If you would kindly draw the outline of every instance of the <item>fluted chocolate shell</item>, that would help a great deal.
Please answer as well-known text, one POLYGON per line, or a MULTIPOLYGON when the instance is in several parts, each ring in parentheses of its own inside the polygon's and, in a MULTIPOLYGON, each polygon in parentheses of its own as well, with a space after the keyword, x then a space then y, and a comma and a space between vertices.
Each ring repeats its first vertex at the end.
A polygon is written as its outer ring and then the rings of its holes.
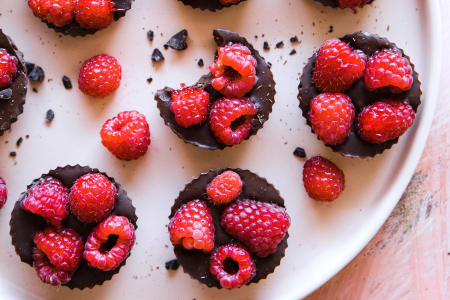
POLYGON ((218 0, 177 0, 180 1, 184 4, 190 6, 194 8, 198 8, 202 10, 205 10, 216 11, 229 6, 236 5, 246 0, 242 0, 236 3, 228 4, 223 4, 218 0))

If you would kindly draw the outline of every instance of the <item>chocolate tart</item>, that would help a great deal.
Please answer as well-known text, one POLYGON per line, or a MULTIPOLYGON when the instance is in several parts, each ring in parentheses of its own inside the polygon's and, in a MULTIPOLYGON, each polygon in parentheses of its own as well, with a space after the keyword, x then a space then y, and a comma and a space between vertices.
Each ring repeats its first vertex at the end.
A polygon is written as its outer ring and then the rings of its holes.
POLYGON ((219 10, 223 8, 238 4, 246 0, 242 0, 236 3, 224 5, 218 0, 178 0, 180 1, 184 4, 190 6, 194 8, 198 8, 202 10, 207 10, 214 11, 219 10))
MULTIPOLYGON (((249 48, 257 63, 256 73, 258 80, 256 84, 250 92, 245 96, 256 105, 258 112, 256 116, 252 119, 252 128, 246 140, 257 133, 258 130, 263 127, 264 122, 268 120, 272 107, 275 102, 275 84, 272 73, 268 64, 255 48, 244 38, 233 32, 221 29, 215 29, 213 32, 214 40, 219 47, 232 43, 238 43, 244 45, 249 48)), ((213 150, 229 147, 217 141, 212 131, 210 130, 208 121, 200 125, 185 128, 180 126, 176 123, 174 115, 170 110, 172 88, 166 87, 164 89, 158 90, 155 96, 160 113, 166 125, 170 127, 174 133, 187 143, 203 148, 213 150)), ((223 96, 210 85, 214 76, 210 73, 201 77, 194 86, 204 88, 210 95, 210 100, 211 104, 223 96)))
MULTIPOLYGON (((11 215, 10 226, 10 233, 15 250, 22 261, 33 267, 32 250, 34 246, 33 238, 35 234, 48 226, 44 219, 40 216, 22 209, 21 204, 22 200, 26 197, 27 192, 23 192, 16 203, 11 215)), ((125 216, 134 226, 137 230, 137 217, 135 213, 135 208, 132 203, 125 190, 112 178, 96 169, 85 166, 76 165, 72 166, 59 167, 44 174, 39 178, 34 180, 27 188, 27 190, 38 184, 45 178, 50 176, 59 179, 69 190, 78 177, 88 173, 100 173, 104 175, 116 186, 117 192, 117 197, 115 205, 111 215, 125 216)), ((76 288, 78 289, 91 288, 96 285, 100 285, 105 281, 110 280, 114 274, 118 273, 121 267, 125 265, 126 259, 115 269, 110 271, 103 271, 89 266, 87 262, 83 259, 79 267, 72 277, 71 281, 63 285, 72 289, 76 288)), ((97 224, 85 224, 78 221, 74 215, 70 214, 65 220, 63 226, 67 228, 71 228, 81 235, 84 242, 97 224)))
POLYGON ((5 88, 13 90, 10 99, 0 99, 0 137, 7 130, 11 128, 11 124, 17 121, 19 115, 23 113, 23 108, 26 99, 28 79, 22 52, 20 52, 9 36, 5 35, 0 28, 0 48, 6 49, 9 54, 15 56, 18 60, 17 73, 10 87, 5 88))
MULTIPOLYGON (((231 170, 239 174, 243 183, 243 188, 241 194, 237 199, 248 199, 276 204, 282 207, 285 207, 283 198, 281 198, 279 191, 265 179, 247 170, 235 169, 218 169, 204 173, 187 185, 179 195, 171 209, 170 219, 174 216, 175 212, 184 204, 192 200, 198 199, 204 202, 210 208, 213 219, 215 231, 215 249, 231 242, 238 242, 224 231, 220 224, 220 219, 222 212, 227 206, 216 206, 209 201, 206 194, 207 185, 218 175, 227 170, 231 170)), ((178 261, 183 268, 184 272, 188 274, 193 278, 210 287, 222 288, 219 282, 209 271, 209 261, 210 253, 206 253, 196 250, 186 250, 181 246, 174 246, 174 252, 178 261)), ((247 285, 257 282, 271 274, 280 263, 281 259, 285 256, 285 251, 288 245, 287 240, 290 234, 286 233, 286 235, 280 243, 276 252, 264 258, 252 255, 256 265, 256 275, 247 285)))
MULTIPOLYGON (((92 30, 84 29, 76 22, 74 17, 74 21, 62 27, 58 27, 50 23, 43 19, 42 22, 46 23, 48 27, 54 29, 56 32, 75 37, 76 36, 83 36, 97 32, 99 29, 92 30)), ((132 2, 135 0, 112 0, 115 4, 116 11, 114 11, 113 15, 114 22, 125 16, 126 12, 131 8, 132 2)))
MULTIPOLYGON (((351 98, 355 108, 355 119, 365 106, 370 105, 378 100, 388 98, 408 101, 416 113, 421 101, 421 84, 414 66, 411 62, 409 57, 405 55, 404 51, 386 39, 374 34, 360 32, 356 32, 345 36, 339 39, 350 45, 351 48, 361 50, 369 57, 373 55, 376 51, 384 49, 394 49, 400 51, 404 57, 408 59, 413 70, 413 83, 410 90, 397 94, 390 93, 387 89, 375 91, 369 91, 365 88, 364 77, 358 80, 351 88, 344 92, 351 98)), ((354 123, 350 130, 349 136, 344 143, 337 145, 326 145, 329 147, 345 156, 362 158, 367 157, 372 157, 388 149, 398 142, 398 138, 386 142, 381 144, 375 144, 369 143, 361 139, 358 135, 354 123)), ((308 112, 310 108, 310 101, 315 97, 321 93, 315 87, 313 83, 313 72, 315 64, 317 52, 308 60, 300 80, 298 97, 303 114, 309 126, 311 126, 308 116, 308 112)))
MULTIPOLYGON (((324 5, 324 6, 328 6, 336 8, 339 8, 338 1, 339 0, 313 0, 320 3, 324 5)), ((376 0, 372 0, 366 4, 365 5, 371 4, 371 3, 375 1, 376 0)))

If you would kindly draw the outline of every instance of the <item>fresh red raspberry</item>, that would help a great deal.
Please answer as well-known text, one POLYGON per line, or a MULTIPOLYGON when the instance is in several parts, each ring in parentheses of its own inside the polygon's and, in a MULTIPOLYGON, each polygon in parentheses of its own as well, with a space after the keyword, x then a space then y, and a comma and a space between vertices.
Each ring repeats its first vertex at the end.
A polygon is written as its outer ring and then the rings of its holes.
POLYGON ((257 80, 256 72, 257 60, 251 55, 251 51, 247 47, 240 44, 233 44, 225 47, 218 47, 218 55, 215 63, 211 66, 209 68, 214 77, 211 83, 213 88, 222 94, 227 97, 243 97, 247 92, 251 91, 257 80))
POLYGON ((62 222, 69 214, 68 206, 69 200, 69 193, 67 188, 57 179, 50 177, 46 177, 43 181, 29 189, 26 197, 21 204, 22 208, 33 213, 41 216, 46 219, 49 223, 58 228, 62 226, 62 222))
POLYGON ((338 0, 339 7, 344 8, 354 8, 361 7, 366 4, 370 2, 370 0, 338 0))
POLYGON ((332 162, 320 156, 315 156, 305 162, 303 172, 303 178, 304 186, 309 196, 314 199, 320 201, 325 201, 330 202, 336 199, 344 189, 345 181, 344 173, 332 162))
POLYGON ((409 90, 411 88, 413 81, 412 72, 412 68, 407 58, 404 57, 399 51, 392 49, 385 49, 385 50, 378 52, 368 59, 365 75, 365 81, 366 87, 370 90, 374 90, 379 88, 388 87, 392 93, 398 93, 409 90))
POLYGON ((137 159, 146 153, 151 142, 149 126, 144 115, 136 111, 125 111, 118 114, 117 116, 110 119, 105 122, 100 132, 102 143, 105 147, 119 159, 128 161, 137 159))
POLYGON ((125 217, 112 215, 98 225, 89 236, 85 245, 83 256, 90 266, 105 271, 109 271, 118 267, 128 256, 135 242, 135 233, 133 224, 125 217))
POLYGON ((77 179, 73 185, 70 192, 70 210, 81 222, 88 223, 98 223, 110 214, 114 207, 116 199, 116 187, 110 180, 100 173, 88 173, 77 179))
POLYGON ((61 229, 54 229, 48 226, 44 231, 36 233, 33 239, 36 246, 33 250, 33 254, 34 266, 38 275, 43 282, 55 285, 66 283, 70 280, 72 275, 77 269, 82 259, 83 245, 82 239, 74 230, 65 228, 61 229))
POLYGON ((6 88, 10 86, 17 72, 17 68, 18 62, 17 58, 14 56, 9 54, 5 49, 1 48, 0 49, 0 89, 6 88))
POLYGON ((170 239, 173 245, 182 245, 186 250, 196 249, 201 250, 206 253, 212 251, 214 247, 214 227, 212 217, 210 210, 206 205, 206 204, 199 200, 194 200, 185 204, 180 208, 176 212, 170 221, 168 228, 170 236, 170 239))
POLYGON ((76 0, 28 0, 28 4, 31 9, 35 15, 42 19, 58 27, 62 27, 72 22, 74 18, 74 12, 76 0))
POLYGON ((209 103, 210 103, 210 97, 209 93, 202 88, 192 87, 184 87, 182 84, 182 89, 176 90, 172 92, 171 97, 172 102, 170 108, 173 113, 174 113, 177 124, 185 128, 203 123, 207 120, 209 103))
POLYGON ((317 89, 323 92, 342 92, 350 88, 353 84, 355 82, 364 75, 366 60, 365 55, 359 51, 354 51, 344 42, 337 39, 331 39, 326 41, 319 51, 316 58, 315 67, 313 73, 313 81, 317 89))
POLYGON ((315 97, 310 103, 310 111, 308 112, 308 116, 314 131, 323 142, 330 145, 335 145, 343 143, 348 137, 355 113, 354 107, 349 96, 339 93, 324 93, 315 97))
POLYGON ((221 286, 228 289, 238 288, 252 280, 256 273, 256 266, 249 252, 243 248, 233 244, 228 244, 221 247, 214 251, 209 260, 210 266, 210 273, 219 281, 221 286), (230 264, 231 260, 237 267, 230 264))
POLYGON ((104 54, 103 54, 92 57, 85 61, 80 70, 78 82, 80 90, 87 95, 98 98, 107 96, 116 90, 120 85, 122 69, 118 61, 114 57, 104 54))
POLYGON ((252 128, 252 119, 257 113, 257 109, 254 103, 246 98, 239 99, 235 98, 221 98, 212 105, 209 118, 210 128, 219 142, 225 145, 235 145, 241 143, 249 134, 252 128))
POLYGON ((221 225, 227 233, 246 245, 250 251, 261 257, 266 257, 276 251, 279 244, 285 236, 290 224, 290 218, 285 209, 275 204, 251 200, 238 200, 228 206, 223 212, 221 218, 221 225))
POLYGON ((94 30, 104 28, 110 25, 113 20, 115 8, 114 9, 115 3, 110 0, 78 0, 75 11, 75 18, 78 23, 82 28, 90 30, 94 30))
POLYGON ((7 192, 8 194, 6 183, 4 179, 0 177, 0 209, 4 206, 7 200, 7 192))
POLYGON ((240 177, 236 172, 232 171, 225 171, 219 175, 214 178, 209 184, 207 188, 207 194, 209 198, 213 203, 217 205, 221 205, 229 203, 236 199, 241 193, 243 184, 240 177))
POLYGON ((358 115, 357 122, 357 128, 359 136, 364 140, 371 143, 379 144, 396 138, 404 134, 413 123, 415 118, 415 113, 412 107, 407 103, 394 100, 382 100, 364 108, 362 112, 358 115))

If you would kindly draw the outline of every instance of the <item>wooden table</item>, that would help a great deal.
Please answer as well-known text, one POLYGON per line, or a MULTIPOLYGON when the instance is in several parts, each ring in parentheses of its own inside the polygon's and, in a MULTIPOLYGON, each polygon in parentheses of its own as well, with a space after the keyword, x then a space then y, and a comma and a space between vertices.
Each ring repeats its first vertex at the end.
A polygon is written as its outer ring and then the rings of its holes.
POLYGON ((333 278, 306 299, 311 300, 343 299, 347 300, 358 299, 370 300, 411 299, 438 300, 450 299, 450 206, 448 202, 450 194, 450 121, 450 16, 450 0, 432 0, 441 2, 441 8, 443 35, 443 61, 439 99, 432 130, 428 139, 426 147, 420 162, 408 187, 394 211, 379 232, 354 260, 333 278))

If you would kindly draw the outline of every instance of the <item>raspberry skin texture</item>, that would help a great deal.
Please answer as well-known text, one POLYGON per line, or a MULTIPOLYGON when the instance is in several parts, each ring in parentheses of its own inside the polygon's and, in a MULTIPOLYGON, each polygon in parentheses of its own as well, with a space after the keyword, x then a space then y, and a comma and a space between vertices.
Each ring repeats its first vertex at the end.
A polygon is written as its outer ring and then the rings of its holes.
POLYGON ((201 250, 206 253, 211 252, 214 247, 214 227, 210 209, 206 205, 206 204, 199 200, 194 200, 185 204, 179 208, 169 222, 168 230, 170 235, 170 239, 173 245, 182 245, 184 249, 189 250, 194 249, 201 250))
POLYGON ((116 199, 116 187, 107 177, 99 173, 90 173, 82 176, 76 180, 71 189, 70 194, 70 209, 72 214, 76 216, 78 220, 84 223, 96 223, 101 221, 110 214, 114 207, 116 199))
POLYGON ((241 193, 243 184, 239 174, 233 171, 226 171, 215 177, 207 187, 207 194, 210 200, 216 205, 222 205, 227 204, 235 200, 241 193))
POLYGON ((320 156, 315 156, 305 162, 303 172, 303 181, 305 189, 310 197, 318 201, 330 202, 338 198, 345 186, 345 180, 344 173, 332 162, 320 156))
POLYGON ((119 159, 128 161, 138 159, 146 153, 151 142, 149 126, 144 115, 136 111, 125 111, 120 113, 116 116, 106 121, 102 127, 100 133, 102 144, 113 154, 119 159))
POLYGON ((252 128, 252 119, 257 113, 257 109, 254 103, 246 98, 221 98, 213 104, 210 111, 209 120, 210 128, 219 142, 225 145, 232 146, 241 143, 249 134, 252 128), (233 122, 239 119, 243 120, 236 128, 233 128, 233 122))
POLYGON ((69 215, 68 203, 69 205, 69 190, 63 185, 61 181, 51 177, 48 177, 38 184, 32 187, 27 191, 27 195, 21 204, 22 208, 34 214, 39 215, 48 221, 49 223, 57 228, 61 228, 63 220, 69 215))
POLYGON ((57 27, 62 27, 72 22, 74 18, 74 13, 76 1, 74 0, 28 0, 28 4, 31 9, 35 15, 45 21, 52 24, 57 27))
POLYGON ((182 87, 182 89, 176 90, 172 92, 171 97, 172 102, 170 108, 175 117, 175 120, 179 126, 186 128, 204 123, 208 117, 208 110, 210 101, 210 97, 209 93, 202 88, 192 87, 182 87))
POLYGON ((400 93, 409 90, 413 83, 412 68, 407 58, 404 57, 399 51, 392 49, 386 49, 376 53, 368 59, 364 78, 367 89, 371 91, 381 88, 388 87, 391 93, 400 93))
POLYGON ((349 134, 351 126, 353 122, 355 114, 355 109, 349 96, 339 93, 323 93, 315 97, 310 103, 310 109, 308 114, 313 130, 324 143, 331 145, 335 145, 343 143, 347 138, 349 134))
POLYGON ((90 266, 105 271, 109 271, 117 268, 128 256, 135 242, 135 232, 133 224, 125 217, 112 215, 98 225, 89 236, 85 245, 83 256, 90 266), (113 246, 107 251, 102 250, 102 245, 106 244, 111 237, 112 236, 116 236, 117 240, 113 246))
POLYGON ((7 200, 7 196, 8 192, 7 187, 5 180, 1 177, 0 178, 0 209, 2 209, 5 204, 7 200))
POLYGON ((407 103, 394 100, 382 100, 364 108, 362 112, 358 115, 357 122, 357 131, 360 138, 370 143, 380 144, 399 137, 405 133, 412 125, 415 119, 415 113, 412 107, 407 103))
POLYGON ((34 266, 41 280, 47 283, 55 285, 66 283, 69 281, 72 275, 77 269, 82 259, 83 245, 82 239, 74 230, 65 228, 57 229, 49 227, 43 231, 36 233, 33 239, 36 246, 33 251, 34 266))
POLYGON ((339 7, 344 8, 354 8, 361 7, 370 2, 370 0, 338 0, 338 3, 339 7))
POLYGON ((5 49, 1 48, 0 49, 0 89, 6 88, 10 86, 17 72, 18 60, 15 56, 9 54, 5 49))
POLYGON ((285 236, 287 231, 290 226, 290 218, 285 209, 275 204, 251 200, 238 200, 229 205, 223 212, 221 218, 221 225, 226 232, 241 242, 253 253, 260 257, 266 257, 276 252, 278 246, 285 236))
POLYGON ((246 284, 252 280, 256 273, 256 266, 249 252, 243 248, 233 244, 228 244, 221 247, 214 251, 209 260, 210 266, 210 272, 220 283, 223 288, 230 289, 238 288, 246 284), (237 263, 238 267, 238 271, 231 274, 226 269, 224 263, 226 259, 230 259, 237 263))
POLYGON ((115 7, 114 9, 115 4, 113 1, 107 0, 78 0, 75 11, 75 18, 78 24, 83 28, 89 30, 95 30, 104 28, 108 26, 112 23, 114 15, 115 7))
POLYGON ((218 47, 218 55, 214 64, 209 67, 210 71, 214 77, 211 83, 212 87, 226 97, 242 97, 251 90, 257 81, 256 71, 257 61, 251 54, 251 52, 247 47, 240 44, 233 44, 222 47, 218 47))
POLYGON ((313 74, 313 81, 316 88, 323 92, 334 92, 332 93, 342 92, 348 89, 359 79, 364 75, 366 60, 365 55, 359 51, 354 51, 344 42, 337 39, 331 39, 326 41, 319 51, 316 58, 313 74))
POLYGON ((101 54, 96 56, 92 57, 85 61, 80 70, 78 82, 80 90, 87 95, 97 98, 104 97, 114 92, 120 85, 122 69, 117 59, 112 56, 104 54, 101 54))

